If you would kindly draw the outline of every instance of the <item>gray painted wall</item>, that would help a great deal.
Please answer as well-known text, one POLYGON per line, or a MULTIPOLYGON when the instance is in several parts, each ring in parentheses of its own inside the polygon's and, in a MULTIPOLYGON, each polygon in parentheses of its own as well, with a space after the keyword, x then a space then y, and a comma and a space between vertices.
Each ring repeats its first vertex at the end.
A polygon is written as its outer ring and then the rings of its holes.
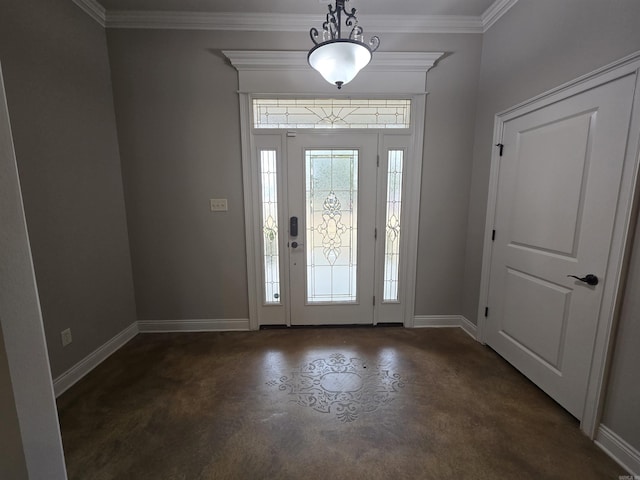
POLYGON ((0 18, 0 51, 16 152, 53 376, 58 376, 136 320, 132 278, 125 217, 123 192, 105 31, 70 1, 53 2, 46 0, 3 0, 0 18), (70 326, 74 342, 63 350, 60 332, 70 326))
MULTIPOLYGON (((307 33, 255 33, 140 30, 111 30, 107 31, 118 126, 137 305, 139 319, 248 318, 248 309, 237 83, 237 72, 220 53, 220 49, 285 50, 310 46, 307 33), (209 213, 208 198, 229 198, 228 213, 209 213)), ((466 227, 481 39, 480 35, 411 35, 385 35, 383 49, 390 51, 445 51, 448 55, 429 73, 426 130, 419 241, 416 313, 425 315, 460 314, 462 301, 459 283, 463 275, 466 227)))
POLYGON ((611 363, 611 371, 602 423, 618 434, 638 451, 640 451, 640 383, 638 379, 638 369, 640 365, 640 350, 639 346, 640 330, 640 218, 637 224, 635 233, 636 247, 632 255, 620 320, 616 337, 615 349, 611 363))
MULTIPOLYGON (((636 0, 617 0, 611 3, 598 0, 519 0, 517 4, 484 35, 470 198, 464 291, 463 314, 475 323, 477 318, 485 217, 487 200, 494 117, 496 113, 632 53, 640 49, 640 3, 636 0)), ((640 416, 637 408, 629 410, 628 400, 618 398, 621 394, 637 399, 640 384, 631 377, 639 356, 628 341, 620 341, 616 346, 616 369, 613 373, 614 382, 605 409, 605 424, 620 434, 636 448, 640 449, 640 416)), ((620 327, 621 331, 638 330, 637 304, 628 306, 620 327)), ((626 292, 631 292, 640 268, 637 261, 632 271, 632 280, 626 292)), ((640 251, 640 239, 636 239, 635 251, 640 251)))

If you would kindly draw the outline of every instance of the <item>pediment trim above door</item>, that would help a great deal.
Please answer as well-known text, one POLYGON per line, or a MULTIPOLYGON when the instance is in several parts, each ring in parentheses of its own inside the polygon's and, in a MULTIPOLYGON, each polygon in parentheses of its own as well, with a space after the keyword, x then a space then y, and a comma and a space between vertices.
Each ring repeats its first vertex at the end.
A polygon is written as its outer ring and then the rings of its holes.
POLYGON ((270 51, 226 50, 222 52, 239 72, 239 93, 268 94, 274 93, 285 94, 311 94, 339 96, 347 96, 357 94, 425 94, 427 73, 445 53, 441 52, 376 52, 370 64, 350 83, 340 91, 328 83, 314 70, 307 64, 307 51, 270 51))

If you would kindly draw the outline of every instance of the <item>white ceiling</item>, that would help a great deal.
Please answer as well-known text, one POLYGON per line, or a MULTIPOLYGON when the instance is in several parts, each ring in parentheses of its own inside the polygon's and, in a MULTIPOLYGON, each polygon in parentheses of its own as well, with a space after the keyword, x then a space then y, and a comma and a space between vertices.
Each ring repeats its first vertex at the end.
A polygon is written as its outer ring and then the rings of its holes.
MULTIPOLYGON (((307 14, 326 13, 328 3, 334 4, 334 0, 97 0, 108 12, 115 11, 146 11, 189 12, 270 13, 307 14)), ((480 17, 496 0, 351 0, 346 4, 350 8, 356 8, 359 12, 368 15, 400 15, 439 16, 443 15, 480 17)))

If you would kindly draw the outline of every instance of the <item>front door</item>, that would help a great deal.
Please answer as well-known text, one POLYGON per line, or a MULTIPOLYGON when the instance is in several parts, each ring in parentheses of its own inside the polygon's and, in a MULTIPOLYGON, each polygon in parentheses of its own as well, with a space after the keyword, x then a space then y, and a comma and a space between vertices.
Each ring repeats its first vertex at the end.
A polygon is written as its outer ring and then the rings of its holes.
POLYGON ((287 149, 288 164, 287 181, 289 223, 288 232, 291 325, 348 324, 372 324, 374 320, 374 274, 378 136, 374 134, 359 133, 299 134, 288 138, 287 149))
POLYGON ((604 284, 615 279, 604 278, 610 256, 613 229, 621 183, 635 77, 627 76, 505 122, 503 134, 504 155, 500 160, 489 292, 487 328, 487 343, 580 420, 583 413, 604 284))

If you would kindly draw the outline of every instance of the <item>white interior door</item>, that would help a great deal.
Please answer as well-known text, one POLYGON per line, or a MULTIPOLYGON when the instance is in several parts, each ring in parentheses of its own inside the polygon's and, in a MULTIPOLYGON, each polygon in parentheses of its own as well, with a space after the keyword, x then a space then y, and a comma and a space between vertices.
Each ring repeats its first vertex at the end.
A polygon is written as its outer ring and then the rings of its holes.
POLYGON ((376 201, 376 187, 378 138, 376 134, 357 133, 299 134, 288 138, 287 146, 288 168, 287 176, 288 208, 290 218, 288 245, 289 250, 291 325, 343 324, 372 324, 374 317, 374 269, 376 201))
POLYGON ((487 343, 576 417, 582 417, 603 291, 620 188, 635 80, 635 76, 630 75, 505 122, 503 134, 504 154, 500 161, 495 222, 495 233, 490 274, 487 328, 487 343), (568 275, 584 278, 588 274, 598 276, 598 285, 591 285, 568 275))

